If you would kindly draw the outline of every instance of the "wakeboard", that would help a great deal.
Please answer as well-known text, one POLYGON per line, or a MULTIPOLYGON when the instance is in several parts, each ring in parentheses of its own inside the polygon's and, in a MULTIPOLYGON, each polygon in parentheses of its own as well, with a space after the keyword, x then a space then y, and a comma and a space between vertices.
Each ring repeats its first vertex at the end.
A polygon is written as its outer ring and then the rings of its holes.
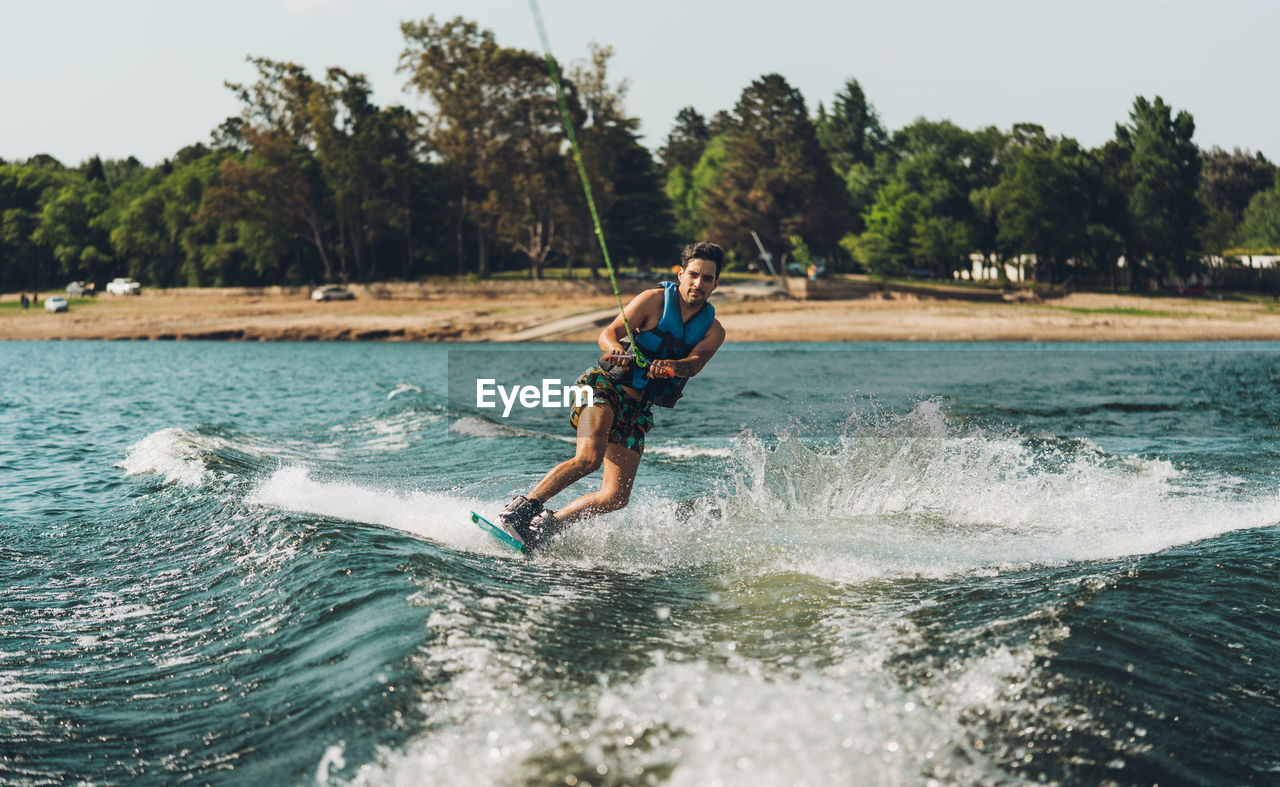
POLYGON ((486 519, 473 511, 471 515, 472 522, 507 546, 522 554, 526 554, 527 550, 520 542, 505 531, 500 527, 490 522, 486 519))

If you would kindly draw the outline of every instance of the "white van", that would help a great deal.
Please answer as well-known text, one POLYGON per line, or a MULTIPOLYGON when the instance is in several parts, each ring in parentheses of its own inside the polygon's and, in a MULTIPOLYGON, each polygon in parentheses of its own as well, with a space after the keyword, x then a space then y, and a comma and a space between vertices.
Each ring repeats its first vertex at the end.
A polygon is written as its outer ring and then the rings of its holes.
POLYGON ((106 285, 107 292, 114 295, 140 295, 140 284, 130 278, 116 278, 106 285))

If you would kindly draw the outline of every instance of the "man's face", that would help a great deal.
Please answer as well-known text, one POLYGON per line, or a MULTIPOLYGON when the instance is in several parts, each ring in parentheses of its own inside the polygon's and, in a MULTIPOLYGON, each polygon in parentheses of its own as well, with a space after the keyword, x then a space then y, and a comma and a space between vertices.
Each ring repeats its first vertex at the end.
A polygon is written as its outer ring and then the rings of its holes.
POLYGON ((696 257, 690 259, 678 275, 678 289, 681 300, 690 305, 701 305, 715 289, 718 283, 716 277, 718 270, 716 263, 696 257))

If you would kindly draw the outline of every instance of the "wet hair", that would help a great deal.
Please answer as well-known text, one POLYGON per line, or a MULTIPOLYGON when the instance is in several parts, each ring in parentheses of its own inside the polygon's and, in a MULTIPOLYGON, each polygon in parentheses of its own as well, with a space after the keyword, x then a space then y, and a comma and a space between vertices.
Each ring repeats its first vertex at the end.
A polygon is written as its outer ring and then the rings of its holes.
POLYGON ((689 261, 696 258, 716 263, 716 278, 717 281, 724 266, 725 254, 724 250, 716 244, 708 241, 699 241, 685 247, 681 255, 680 268, 686 267, 689 261))

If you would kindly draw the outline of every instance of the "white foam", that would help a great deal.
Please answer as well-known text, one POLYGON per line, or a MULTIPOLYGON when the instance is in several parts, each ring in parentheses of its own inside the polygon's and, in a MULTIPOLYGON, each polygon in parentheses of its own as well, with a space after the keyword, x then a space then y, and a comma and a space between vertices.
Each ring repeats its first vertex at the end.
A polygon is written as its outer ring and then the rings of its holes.
MULTIPOLYGON (((401 749, 359 769, 357 784, 417 784, 428 774, 431 782, 481 784, 608 782, 704 785, 983 783, 1008 780, 1008 774, 971 746, 963 718, 975 708, 994 715, 1022 700, 1016 696, 1036 672, 1036 651, 998 648, 977 656, 931 685, 902 686, 883 662, 890 652, 912 646, 919 636, 890 616, 844 622, 860 639, 830 668, 792 671, 739 655, 739 642, 704 643, 702 650, 718 651, 724 658, 690 662, 672 659, 660 650, 649 653, 651 665, 626 681, 588 681, 552 692, 526 674, 519 641, 487 641, 462 604, 429 619, 436 643, 419 666, 428 674, 445 673, 449 679, 421 699, 430 731, 401 749)), ((538 622, 550 610, 540 599, 527 608, 532 630, 503 633, 508 639, 537 638, 538 622)), ((660 615, 677 639, 679 622, 660 615)))
POLYGON ((313 479, 307 469, 299 466, 288 466, 278 470, 253 490, 245 502, 251 505, 380 525, 462 549, 510 555, 509 550, 470 522, 470 511, 491 509, 494 504, 435 493, 415 491, 405 493, 370 488, 339 481, 321 481, 313 479))
MULTIPOLYGON (((567 568, 611 566, 630 573, 707 566, 736 593, 707 626, 692 625, 667 606, 653 612, 668 629, 654 638, 650 666, 596 680, 541 677, 529 662, 541 636, 585 588, 567 582, 522 602, 522 623, 496 631, 482 613, 503 601, 448 599, 426 592, 412 601, 430 605, 431 645, 418 660, 428 688, 421 701, 426 733, 360 768, 355 781, 363 784, 636 782, 693 785, 1008 783, 1020 778, 996 762, 1024 761, 1023 739, 987 740, 984 722, 1086 729, 1088 710, 1035 699, 1046 685, 1041 670, 1054 643, 1069 635, 1051 602, 1014 612, 1031 632, 1016 644, 988 636, 1013 621, 987 620, 948 636, 970 644, 909 681, 896 674, 903 658, 924 650, 910 610, 887 608, 849 584, 882 577, 993 574, 1008 568, 1114 558, 1154 551, 1280 519, 1280 495, 1212 494, 1213 485, 1165 460, 1109 455, 1084 441, 1060 445, 951 426, 936 403, 927 403, 899 422, 854 428, 839 441, 809 445, 791 433, 770 441, 744 433, 732 447, 730 483, 697 503, 689 520, 677 518, 672 499, 640 489, 627 510, 578 524, 545 557, 567 568), (817 627, 829 643, 770 659, 739 654, 766 650, 778 598, 767 585, 777 576, 798 576, 823 611, 817 627)), ((304 474, 278 478, 313 501, 332 496, 366 501, 351 516, 407 529, 398 512, 409 496, 314 482, 304 474)), ((463 500, 425 494, 447 523, 463 522, 463 500)), ((431 538, 453 539, 427 518, 431 538)))
MULTIPOLYGON (((1066 448, 1035 446, 1016 436, 952 432, 937 408, 922 406, 892 429, 854 432, 832 446, 812 447, 785 433, 772 445, 749 433, 741 436, 735 451, 734 483, 704 505, 724 512, 720 533, 727 531, 743 551, 773 543, 785 547, 791 568, 830 578, 856 580, 880 573, 940 576, 987 567, 1008 567, 1105 559, 1149 553, 1242 529, 1265 526, 1280 521, 1280 495, 1272 493, 1249 499, 1203 495, 1203 484, 1163 460, 1108 456, 1086 442, 1066 448)), ((709 516, 698 524, 716 525, 709 516)))
POLYGON ((646 455, 654 455, 681 460, 703 458, 729 458, 733 456, 733 449, 729 446, 717 446, 695 445, 667 442, 660 443, 646 442, 644 449, 646 455))
POLYGON ((399 395, 410 392, 417 393, 421 393, 422 392, 421 388, 409 383, 402 382, 397 385, 395 389, 390 392, 387 397, 388 400, 392 399, 399 395))
POLYGON ((749 433, 741 434, 733 449, 727 485, 695 502, 691 516, 677 517, 674 503, 653 490, 637 490, 628 509, 577 525, 551 551, 556 557, 585 565, 602 564, 628 569, 711 565, 752 576, 789 570, 844 583, 891 577, 943 577, 1145 554, 1243 529, 1267 526, 1280 521, 1280 494, 1272 492, 1246 498, 1235 487, 1215 495, 1213 483, 1191 475, 1165 460, 1111 456, 1084 441, 1042 444, 1013 435, 954 431, 934 403, 926 403, 907 417, 888 426, 856 429, 834 444, 810 446, 789 432, 770 442, 749 433))
POLYGON ((360 441, 351 447, 355 450, 373 453, 386 453, 405 450, 412 446, 413 437, 431 424, 439 421, 443 416, 438 413, 426 413, 408 410, 390 415, 369 416, 350 424, 335 425, 328 430, 332 433, 350 434, 360 441))
POLYGON ((482 438, 491 438, 516 434, 518 431, 505 426, 485 419, 467 416, 455 419, 450 425, 450 432, 464 436, 482 438))
POLYGON ((125 458, 119 465, 130 475, 144 475, 151 474, 163 476, 167 483, 176 483, 186 487, 200 484, 206 477, 206 467, 200 456, 202 447, 196 444, 189 433, 176 428, 166 428, 148 435, 130 447, 125 458))
MULTIPOLYGON (((638 490, 626 510, 578 523, 547 550, 549 560, 643 571, 684 566, 711 566, 748 575, 797 572, 843 583, 898 577, 942 577, 1144 554, 1242 529, 1280 522, 1280 494, 1244 499, 1235 491, 1221 498, 1204 494, 1200 483, 1167 461, 1109 456, 1084 442, 1061 448, 1039 446, 1012 435, 949 432, 940 410, 926 406, 890 430, 856 431, 832 445, 811 446, 786 433, 771 443, 745 432, 732 448, 730 483, 695 504, 691 517, 677 517, 675 502, 655 490, 638 490)), ((469 523, 469 510, 490 510, 498 504, 431 492, 400 493, 312 479, 304 469, 290 466, 275 473, 250 496, 256 504, 388 526, 464 549, 502 552, 502 547, 469 523)))
POLYGON ((340 770, 346 767, 346 761, 344 756, 345 744, 342 742, 326 747, 315 773, 315 782, 323 787, 330 783, 330 769, 340 770))

